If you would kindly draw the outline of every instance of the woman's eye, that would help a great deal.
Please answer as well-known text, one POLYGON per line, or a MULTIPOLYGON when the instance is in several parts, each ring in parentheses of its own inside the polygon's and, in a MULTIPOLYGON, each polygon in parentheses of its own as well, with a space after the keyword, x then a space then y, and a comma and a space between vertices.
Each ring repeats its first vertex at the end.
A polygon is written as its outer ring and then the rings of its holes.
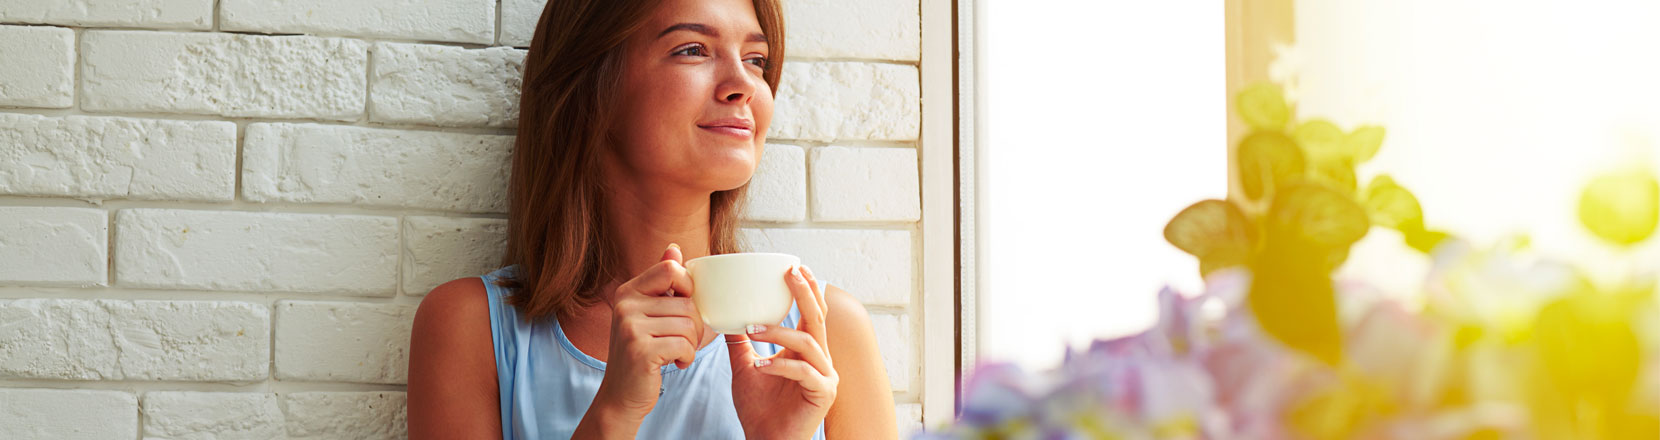
POLYGON ((689 45, 676 50, 670 55, 681 56, 707 56, 704 47, 700 45, 689 45))
POLYGON ((758 66, 764 69, 768 66, 768 59, 764 57, 752 57, 744 61, 758 66))

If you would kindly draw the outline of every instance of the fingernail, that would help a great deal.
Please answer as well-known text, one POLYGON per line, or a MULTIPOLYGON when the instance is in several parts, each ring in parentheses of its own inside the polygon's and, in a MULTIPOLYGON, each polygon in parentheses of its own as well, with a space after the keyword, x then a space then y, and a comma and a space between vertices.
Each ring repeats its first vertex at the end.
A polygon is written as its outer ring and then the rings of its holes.
POLYGON ((771 361, 768 359, 759 359, 754 362, 754 367, 762 367, 770 365, 771 361))
POLYGON ((677 243, 670 243, 668 246, 673 249, 678 249, 680 248, 677 243))
POLYGON ((751 324, 746 327, 746 334, 753 334, 765 331, 765 326, 760 324, 751 324))
POLYGON ((800 266, 792 266, 792 267, 791 271, 793 276, 797 278, 802 278, 801 272, 800 270, 800 266))

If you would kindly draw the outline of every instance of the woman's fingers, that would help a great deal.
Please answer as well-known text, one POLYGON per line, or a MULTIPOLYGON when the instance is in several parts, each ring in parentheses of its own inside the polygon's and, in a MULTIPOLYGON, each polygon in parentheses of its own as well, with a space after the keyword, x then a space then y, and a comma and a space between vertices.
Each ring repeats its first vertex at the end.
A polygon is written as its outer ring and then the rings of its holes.
POLYGON ((649 317, 684 317, 697 319, 701 317, 692 299, 684 297, 639 297, 629 300, 632 310, 649 317))
POLYGON ((828 315, 828 307, 826 298, 827 294, 819 285, 818 281, 808 266, 801 266, 801 271, 809 286, 814 289, 820 308, 821 313, 826 316, 828 315))
POLYGON ((821 373, 806 362, 779 356, 775 356, 771 358, 756 360, 756 367, 757 371, 767 374, 786 378, 797 382, 810 393, 833 393, 836 389, 838 378, 833 374, 828 376, 821 373))
POLYGON ((633 295, 639 295, 655 297, 669 295, 685 297, 693 294, 693 284, 689 273, 680 262, 673 260, 664 260, 653 265, 636 277, 618 287, 618 298, 633 295))
POLYGON ((659 337, 676 337, 686 339, 688 343, 695 347, 701 343, 701 326, 692 318, 678 317, 650 317, 638 320, 635 325, 642 336, 659 337))
POLYGON ((794 266, 790 272, 785 275, 801 316, 799 328, 812 336, 820 346, 827 346, 826 332, 823 312, 815 291, 816 287, 809 285, 799 270, 801 266, 794 266))
POLYGON ((834 374, 832 359, 814 337, 802 331, 779 326, 765 326, 757 332, 752 332, 748 336, 757 341, 773 343, 781 346, 786 349, 799 354, 801 358, 811 365, 821 374, 828 376, 834 374))
POLYGON ((752 365, 755 360, 759 358, 747 336, 742 334, 727 334, 724 338, 727 345, 732 371, 736 371, 743 366, 748 365, 752 365))
POLYGON ((641 344, 636 346, 649 350, 649 354, 658 361, 653 363, 652 368, 671 362, 681 369, 687 368, 695 361, 696 346, 684 338, 676 336, 668 337, 653 337, 641 344))

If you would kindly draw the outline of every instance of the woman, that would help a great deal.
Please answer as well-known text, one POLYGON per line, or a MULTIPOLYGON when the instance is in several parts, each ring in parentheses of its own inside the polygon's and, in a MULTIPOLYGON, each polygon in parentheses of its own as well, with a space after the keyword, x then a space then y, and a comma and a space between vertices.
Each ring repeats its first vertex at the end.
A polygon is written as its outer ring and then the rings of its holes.
POLYGON ((439 286, 423 299, 414 321, 409 362, 408 415, 410 438, 896 438, 891 392, 867 313, 847 292, 817 280, 806 267, 784 274, 797 302, 785 322, 716 341, 717 334, 702 323, 688 296, 696 295, 682 263, 699 256, 740 251, 736 237, 740 204, 763 149, 783 57, 783 27, 778 0, 551 0, 539 21, 526 63, 519 126, 509 190, 510 215, 506 267, 484 277, 459 279, 439 286))

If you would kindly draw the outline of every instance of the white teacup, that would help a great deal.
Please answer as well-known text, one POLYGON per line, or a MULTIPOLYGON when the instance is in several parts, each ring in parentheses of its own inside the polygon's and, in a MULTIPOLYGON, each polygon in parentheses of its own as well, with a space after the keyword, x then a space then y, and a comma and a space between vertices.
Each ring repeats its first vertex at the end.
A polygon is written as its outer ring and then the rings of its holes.
POLYGON ((743 334, 749 324, 777 325, 787 316, 794 299, 785 279, 791 267, 801 264, 798 256, 778 253, 731 253, 695 258, 684 263, 695 286, 692 298, 706 324, 718 332, 725 334, 743 334))

